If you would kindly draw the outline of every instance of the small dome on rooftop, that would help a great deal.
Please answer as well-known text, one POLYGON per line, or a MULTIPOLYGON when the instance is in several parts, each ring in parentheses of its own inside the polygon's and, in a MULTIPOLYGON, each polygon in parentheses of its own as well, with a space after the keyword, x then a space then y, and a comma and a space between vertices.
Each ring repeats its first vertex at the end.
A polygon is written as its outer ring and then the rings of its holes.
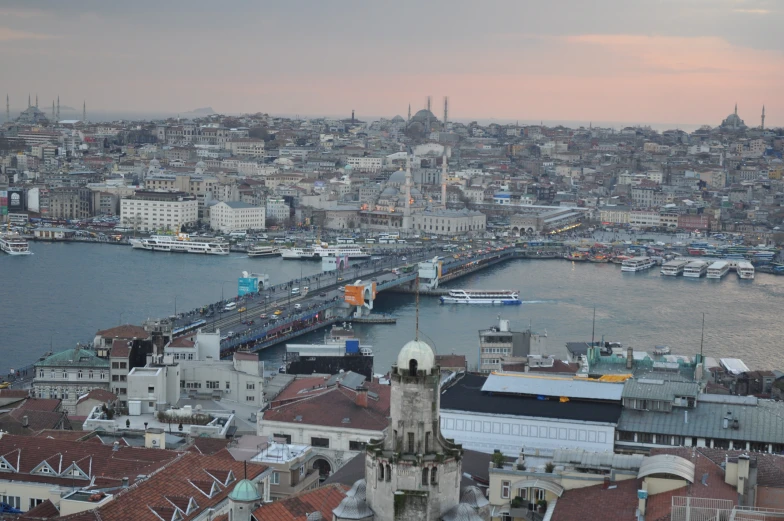
POLYGON ((429 375, 436 366, 435 356, 431 347, 423 341, 413 340, 405 344, 398 355, 397 363, 398 371, 403 370, 410 370, 413 366, 418 371, 423 371, 429 375))
POLYGON ((243 479, 238 482, 228 496, 230 500, 244 502, 252 502, 261 500, 261 497, 254 483, 247 479, 243 479))

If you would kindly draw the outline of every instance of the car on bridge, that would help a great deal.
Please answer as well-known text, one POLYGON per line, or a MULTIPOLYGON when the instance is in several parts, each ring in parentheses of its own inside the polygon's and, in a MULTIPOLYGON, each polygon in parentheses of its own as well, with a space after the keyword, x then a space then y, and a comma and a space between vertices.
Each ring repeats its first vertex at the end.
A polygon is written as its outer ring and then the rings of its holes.
POLYGON ((260 314, 260 318, 263 319, 269 318, 267 317, 269 316, 265 313, 261 313, 263 314, 260 314))
POLYGON ((242 307, 237 310, 240 313, 247 311, 246 307, 242 307))
POLYGON ((273 314, 274 316, 278 316, 282 314, 282 311, 280 309, 276 310, 273 314))

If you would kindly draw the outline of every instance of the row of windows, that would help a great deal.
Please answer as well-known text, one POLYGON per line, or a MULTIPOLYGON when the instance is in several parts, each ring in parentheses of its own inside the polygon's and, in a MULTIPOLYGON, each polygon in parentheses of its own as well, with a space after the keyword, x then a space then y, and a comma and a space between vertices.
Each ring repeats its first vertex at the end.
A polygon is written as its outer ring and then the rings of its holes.
MULTIPOLYGON (((519 497, 524 500, 536 501, 545 499, 545 490, 538 488, 518 488, 516 492, 516 497, 519 497)), ((511 489, 511 481, 502 481, 501 498, 504 499, 510 499, 511 489)))
MULTIPOLYGON (((65 370, 59 371, 51 370, 49 373, 49 378, 68 378, 68 374, 65 370)), ((82 379, 85 377, 85 373, 80 369, 77 374, 77 379, 82 379)), ((87 373, 87 379, 95 379, 95 374, 92 370, 87 373)), ((99 373, 99 379, 106 379, 107 374, 104 371, 99 373)), ((45 378, 45 372, 42 368, 39 372, 39 378, 45 378)))

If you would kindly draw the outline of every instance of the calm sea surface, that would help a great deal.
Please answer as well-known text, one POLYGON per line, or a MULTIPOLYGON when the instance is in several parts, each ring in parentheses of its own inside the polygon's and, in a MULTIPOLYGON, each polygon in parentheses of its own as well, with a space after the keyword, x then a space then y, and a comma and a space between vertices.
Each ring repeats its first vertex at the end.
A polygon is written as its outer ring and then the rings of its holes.
MULTIPOLYGON (((531 328, 548 334, 547 345, 552 354, 565 355, 565 341, 590 341, 593 311, 596 307, 596 336, 649 350, 659 343, 672 346, 674 353, 692 354, 699 351, 702 313, 706 314, 704 352, 709 356, 738 356, 754 369, 782 369, 784 278, 759 273, 753 282, 738 280, 733 272, 720 281, 662 277, 657 269, 642 273, 623 273, 617 265, 542 261, 513 260, 451 283, 451 287, 520 290, 524 305, 512 307, 441 305, 435 297, 420 297, 420 332, 434 344, 438 353, 466 354, 471 365, 477 362, 478 330, 495 324, 499 315, 512 321, 513 329, 531 328)), ((91 341, 96 331, 124 323, 140 324, 146 318, 173 314, 175 305, 180 312, 220 299, 222 287, 226 297, 233 295, 242 270, 267 273, 274 284, 319 271, 321 263, 286 261, 276 258, 251 259, 237 253, 226 257, 153 253, 113 245, 31 243, 35 255, 23 257, 0 256, 0 374, 31 362, 52 346, 55 351, 72 347, 77 341, 91 341)), ((416 310, 412 295, 383 293, 376 299, 376 310, 391 313, 398 317, 397 325, 360 325, 355 328, 363 343, 374 346, 376 372, 386 372, 403 343, 413 338, 416 310)), ((261 357, 277 367, 282 357, 283 345, 264 351, 261 357)), ((323 338, 323 333, 313 333, 296 341, 313 343, 323 338)))

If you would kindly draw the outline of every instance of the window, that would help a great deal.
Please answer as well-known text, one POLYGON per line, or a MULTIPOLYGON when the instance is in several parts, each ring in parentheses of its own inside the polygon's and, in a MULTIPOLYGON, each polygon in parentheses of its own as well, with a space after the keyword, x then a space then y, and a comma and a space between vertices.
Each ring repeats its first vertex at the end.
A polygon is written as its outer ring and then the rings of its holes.
POLYGON ((277 471, 273 471, 270 480, 270 484, 273 485, 279 485, 280 483, 280 476, 278 472, 277 471))
POLYGON ((255 400, 255 396, 249 395, 247 396, 246 397, 246 401, 249 402, 254 402, 255 400))
POLYGON ((414 433, 410 432, 408 434, 407 432, 408 438, 408 448, 407 452, 410 453, 414 453, 414 433))
POLYGON ((502 485, 501 496, 502 499, 508 499, 510 496, 510 490, 511 482, 509 481, 502 481, 502 485))
POLYGON ((155 387, 153 386, 148 386, 148 393, 151 394, 155 393, 155 387))
POLYGON ((78 373, 78 379, 82 379, 83 377, 83 375, 82 370, 79 370, 78 373))
POLYGON ((0 501, 1 501, 16 509, 20 509, 20 497, 18 496, 0 495, 0 501))
POLYGON ((429 481, 429 471, 428 467, 424 467, 422 470, 422 486, 427 486, 429 481))
POLYGON ((29 503, 29 508, 31 509, 40 504, 43 503, 44 500, 42 499, 30 498, 29 503))
POLYGON ((119 369, 119 362, 112 362, 112 369, 119 369))
POLYGON ((281 439, 285 440, 286 445, 287 444, 291 444, 291 435, 277 433, 273 433, 273 438, 281 439))
POLYGON ((354 451, 361 451, 365 450, 366 444, 365 442, 357 441, 349 441, 349 450, 354 451))
POLYGON ((545 491, 544 489, 540 489, 536 488, 538 489, 534 489, 536 501, 545 499, 545 491))
POLYGON ((206 384, 207 389, 219 389, 219 382, 217 381, 207 381, 206 384))
POLYGON ((430 477, 432 486, 437 484, 437 470, 439 470, 435 467, 431 469, 430 477))
POLYGON ((311 437, 311 446, 316 447, 329 448, 329 438, 315 437, 311 437))
POLYGON ((249 390, 255 390, 255 383, 248 382, 247 384, 246 382, 246 389, 249 390))
POLYGON ((44 378, 44 372, 45 371, 41 370, 39 372, 39 378, 44 378))
POLYGON ((225 383, 225 388, 226 390, 230 390, 230 383, 231 382, 227 381, 225 383))
POLYGON ((155 402, 148 402, 149 409, 150 408, 154 408, 155 406, 155 402))

